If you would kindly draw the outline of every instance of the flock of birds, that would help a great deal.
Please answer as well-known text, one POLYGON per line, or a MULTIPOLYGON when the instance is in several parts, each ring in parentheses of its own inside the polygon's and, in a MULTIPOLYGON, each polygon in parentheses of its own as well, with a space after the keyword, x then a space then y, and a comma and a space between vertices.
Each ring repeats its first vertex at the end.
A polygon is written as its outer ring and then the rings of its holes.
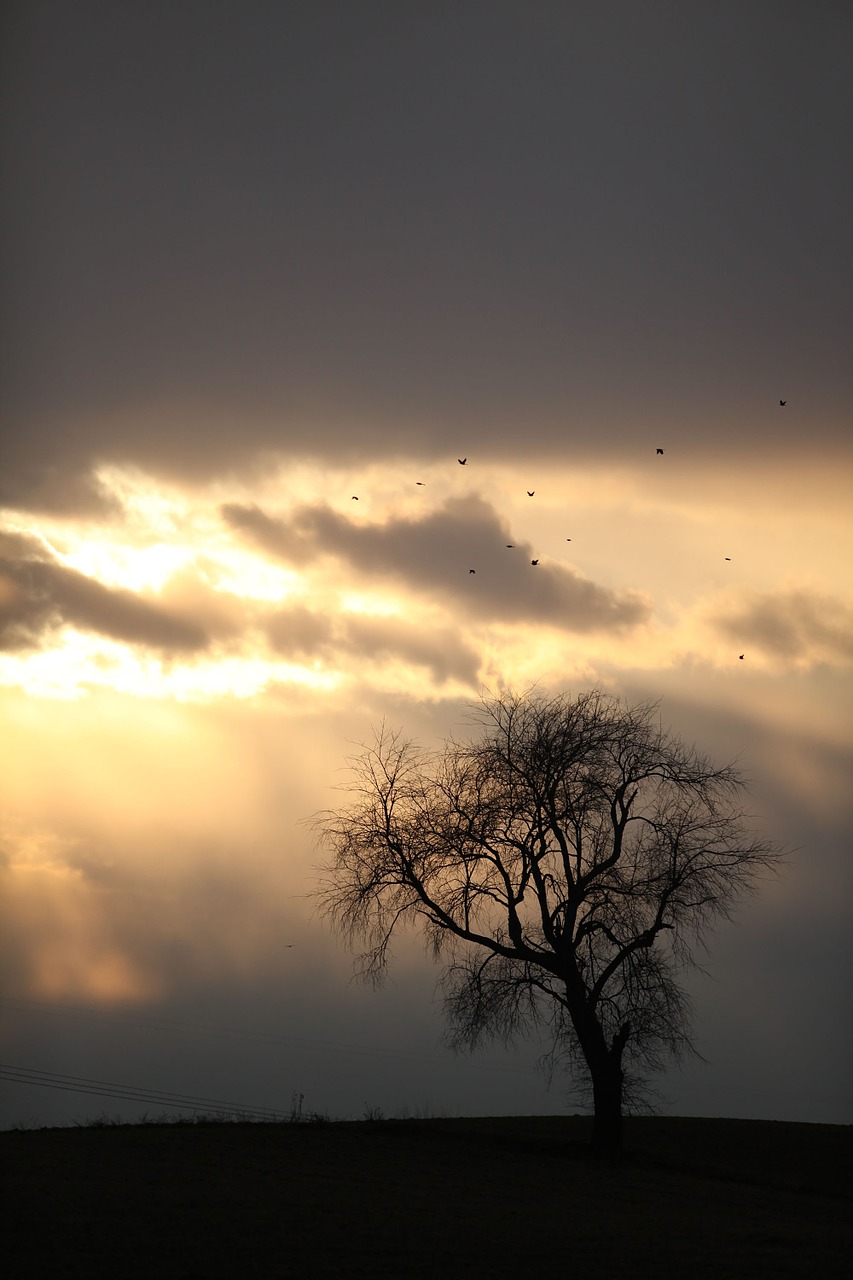
MULTIPOLYGON (((461 467, 467 465, 468 459, 467 455, 463 458, 457 458, 457 461, 461 467)), ((664 447, 656 447, 656 456, 663 456, 665 452, 664 447)), ((538 566, 539 562, 539 558, 535 558, 530 561, 532 567, 538 566)), ((786 406, 787 402, 785 399, 779 399, 780 408, 786 406)), ((526 490, 527 496, 531 498, 534 496, 536 491, 526 490)), ((421 488, 427 483, 419 480, 414 483, 421 488)), ((476 569, 470 568, 468 571, 470 575, 476 575, 476 569)), ((742 653, 738 655, 739 660, 744 660, 746 654, 742 653)), ((507 549, 514 549, 515 544, 506 544, 507 549)), ((359 501, 358 495, 352 495, 352 501, 359 501)), ((732 561, 730 556, 723 557, 728 562, 732 561)), ((571 541, 571 538, 567 538, 566 541, 571 541)))

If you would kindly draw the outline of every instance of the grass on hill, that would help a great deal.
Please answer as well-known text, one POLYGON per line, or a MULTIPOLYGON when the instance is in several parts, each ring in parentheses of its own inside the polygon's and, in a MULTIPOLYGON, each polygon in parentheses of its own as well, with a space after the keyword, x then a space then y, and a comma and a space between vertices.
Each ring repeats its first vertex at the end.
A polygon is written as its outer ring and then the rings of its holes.
POLYGON ((589 1120, 581 1116, 272 1124, 174 1123, 15 1131, 1 1133, 4 1274, 12 1280, 52 1277, 97 1279, 261 1277, 271 1280, 341 1277, 511 1277, 557 1275, 577 1280, 686 1280, 847 1276, 853 1249, 853 1129, 843 1126, 646 1117, 626 1121, 626 1153, 618 1163, 597 1163, 588 1154, 589 1120))

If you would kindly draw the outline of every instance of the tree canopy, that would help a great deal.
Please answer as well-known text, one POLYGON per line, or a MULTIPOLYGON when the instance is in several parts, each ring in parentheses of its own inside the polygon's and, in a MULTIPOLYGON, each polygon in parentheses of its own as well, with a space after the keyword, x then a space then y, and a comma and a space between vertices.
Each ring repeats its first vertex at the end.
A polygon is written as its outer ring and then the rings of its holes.
POLYGON ((690 1007, 680 980, 713 928, 782 856, 776 844, 753 834, 743 806, 744 780, 734 764, 719 766, 661 726, 656 702, 630 706, 597 690, 576 696, 506 695, 485 698, 475 712, 479 733, 429 752, 382 726, 356 761, 350 804, 315 819, 327 855, 317 892, 320 908, 359 954, 358 970, 367 979, 380 980, 387 967, 393 935, 406 924, 421 930, 433 955, 444 963, 441 980, 451 1044, 475 1048, 486 1036, 507 1040, 534 1027, 550 1036, 552 1057, 591 1084, 595 1114, 595 1146, 604 1153, 619 1150, 625 1083, 641 1079, 690 1047, 690 1007))

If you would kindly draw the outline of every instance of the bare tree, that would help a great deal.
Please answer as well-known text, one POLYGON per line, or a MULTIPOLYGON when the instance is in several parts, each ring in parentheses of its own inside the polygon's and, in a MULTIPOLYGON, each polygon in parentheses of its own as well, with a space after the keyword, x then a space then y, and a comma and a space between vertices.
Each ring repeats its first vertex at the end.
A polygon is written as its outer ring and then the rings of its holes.
POLYGON ((783 856, 775 843, 752 836, 740 801, 745 783, 734 765, 718 766, 660 726, 655 702, 633 707, 595 690, 577 697, 501 696, 485 699, 474 714, 481 732, 466 742, 448 741, 440 752, 429 753, 382 727, 357 761, 351 804, 315 818, 321 843, 329 853, 316 895, 322 910, 353 947, 361 945, 360 975, 378 982, 385 972, 394 931, 408 923, 422 930, 435 957, 446 961, 441 980, 451 1044, 473 1048, 490 1035, 506 1041, 533 1027, 550 1034, 553 1055, 587 1080, 594 1100, 594 1149, 603 1155, 619 1151, 625 1084, 689 1049, 690 1006, 678 979, 717 920, 728 917, 734 902, 783 856))

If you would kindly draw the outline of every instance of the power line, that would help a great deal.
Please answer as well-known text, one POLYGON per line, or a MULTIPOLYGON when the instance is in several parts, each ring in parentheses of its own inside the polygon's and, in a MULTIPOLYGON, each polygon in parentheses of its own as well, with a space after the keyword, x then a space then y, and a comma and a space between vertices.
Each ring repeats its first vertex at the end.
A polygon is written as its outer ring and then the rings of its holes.
POLYGON ((0 1078, 11 1082, 78 1093, 190 1110, 211 1110, 258 1119, 284 1120, 289 1118, 288 1114, 272 1108, 264 1108, 212 1098, 199 1097, 145 1087, 128 1085, 4 1064, 0 1064, 0 1078))
MULTIPOLYGON (((92 1020, 107 1024, 119 1023, 151 1030, 192 1033, 218 1039, 233 1039, 256 1043, 277 1044, 292 1048, 339 1054, 343 1051, 358 1056, 405 1062, 415 1062, 438 1066, 447 1064, 447 1059, 393 1049, 356 1045, 338 1041, 322 1041, 230 1028, 214 1028, 184 1021, 109 1011, 94 1010, 72 1005, 55 1006, 42 1002, 15 997, 0 996, 0 1005, 14 1011, 92 1020)), ((454 1056, 454 1067, 472 1070, 491 1070, 530 1073, 532 1064, 517 1065, 507 1062, 489 1062, 459 1059, 454 1056)))
MULTIPOLYGON (((445 1065, 442 1059, 402 1051, 356 1046, 341 1042, 315 1041, 258 1032, 223 1028, 217 1029, 187 1022, 96 1010, 70 1005, 54 1006, 47 1003, 15 997, 0 996, 0 1005, 14 1011, 93 1020, 108 1024, 122 1023, 150 1030, 190 1032, 214 1038, 285 1045, 289 1047, 339 1053, 343 1050, 361 1056, 438 1065, 445 1065)), ((169 1105, 199 1110, 207 1105, 230 1111, 284 1119, 283 1113, 208 1099, 188 1099, 182 1103, 174 1099, 183 1095, 171 1095, 169 1105)), ((18 1082, 145 1102, 160 1105, 167 1099, 155 1096, 159 1091, 136 1090, 141 1096, 126 1092, 109 1093, 101 1089, 72 1088, 70 1084, 50 1085, 40 1079, 22 1080, 18 1082)), ((530 1073, 531 1066, 457 1059, 453 1066, 476 1070, 492 1070, 530 1073)), ((796 1100, 847 1102, 847 1097, 839 1094, 815 1094, 799 1091, 776 1089, 777 1096, 796 1100)), ((714 1087, 720 1092, 748 1097, 758 1096, 759 1090, 718 1084, 714 1087)), ((7 1070, 25 1070, 0 1066, 0 1078, 14 1079, 2 1073, 7 1070)), ((71 1081, 84 1078, 60 1077, 71 1081)), ((52 1073, 32 1073, 48 1077, 52 1073)), ((124 1091, 126 1086, 114 1086, 124 1091)))

